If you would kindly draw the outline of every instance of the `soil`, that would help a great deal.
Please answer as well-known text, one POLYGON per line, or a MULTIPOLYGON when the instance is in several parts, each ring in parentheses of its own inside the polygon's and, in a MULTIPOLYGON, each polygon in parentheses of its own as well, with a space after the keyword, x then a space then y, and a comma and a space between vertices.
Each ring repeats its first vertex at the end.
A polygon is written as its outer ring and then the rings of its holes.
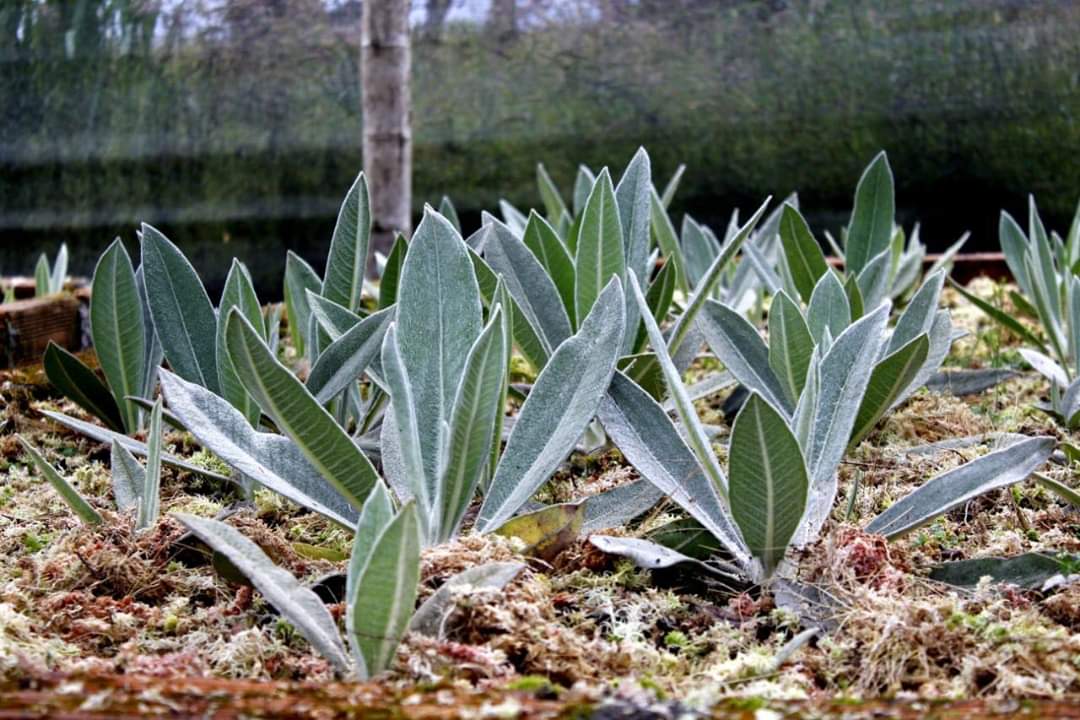
MULTIPOLYGON (((800 631, 798 619, 775 606, 769 587, 734 595, 691 570, 646 571, 600 552, 581 538, 548 563, 526 557, 530 567, 503 591, 473 596, 456 617, 445 640, 408 635, 393 668, 372 684, 337 683, 329 666, 249 587, 231 584, 181 541, 174 510, 210 516, 227 507, 236 509, 229 519, 279 563, 309 583, 343 569, 351 538, 331 524, 269 493, 257 492, 254 505, 240 505, 231 488, 167 468, 162 485, 162 520, 146 533, 132 533, 133 518, 113 511, 106 447, 48 423, 39 412, 49 408, 81 416, 76 407, 56 396, 35 367, 0 373, 0 592, 0 717, 121 717, 129 715, 334 717, 365 714, 392 716, 671 717, 696 709, 720 717, 977 717, 1004 712, 1026 717, 1080 717, 1080 710, 1061 701, 1080 691, 1080 586, 1072 584, 1044 593, 989 583, 961 591, 926 577, 936 562, 1031 552, 1080 553, 1080 513, 1033 482, 990 494, 893 543, 859 530, 866 520, 929 477, 987 451, 984 446, 911 449, 953 438, 994 433, 1051 434, 1065 439, 1068 434, 1031 406, 1047 389, 1033 373, 1023 373, 979 395, 962 398, 922 391, 882 423, 847 459, 841 469, 841 496, 823 540, 801 557, 800 577, 829 598, 829 631, 776 665, 777 653, 800 631), (14 437, 16 430, 37 445, 107 519, 97 529, 83 526, 31 467, 14 437)), ((947 290, 954 322, 968 330, 946 363, 954 368, 1019 366, 1018 341, 947 290)), ((546 502, 563 502, 637 479, 616 450, 573 459, 542 492, 546 502)), ((422 596, 456 572, 488 560, 520 559, 521 546, 506 538, 469 536, 425 552, 422 596)), ((184 433, 168 434, 167 450, 209 468, 225 469, 184 433)), ((639 537, 682 516, 673 505, 662 505, 622 533, 639 537)), ((698 402, 704 421, 723 427, 716 441, 720 451, 727 432, 722 393, 698 402)), ((1047 473, 1076 487, 1074 468, 1048 465, 1047 473)), ((978 279, 970 287, 983 296, 1004 296, 992 282, 978 279)))

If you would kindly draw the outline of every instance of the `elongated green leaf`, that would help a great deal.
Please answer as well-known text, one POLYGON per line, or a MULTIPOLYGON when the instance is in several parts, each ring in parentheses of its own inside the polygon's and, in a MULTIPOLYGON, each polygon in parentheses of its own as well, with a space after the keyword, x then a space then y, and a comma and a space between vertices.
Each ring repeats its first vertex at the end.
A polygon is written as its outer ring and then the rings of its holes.
POLYGON ((614 373, 625 324, 625 303, 621 283, 613 277, 575 335, 565 341, 557 348, 540 374, 519 413, 479 513, 477 528, 482 533, 492 532, 512 516, 548 478, 574 447, 579 437, 593 417, 614 373))
POLYGON ((689 215, 684 215, 681 233, 680 243, 685 261, 688 284, 694 288, 705 274, 720 250, 720 245, 710 235, 706 235, 699 224, 689 215))
POLYGON ((146 482, 146 475, 145 470, 132 454, 118 442, 114 440, 111 446, 111 482, 117 509, 122 512, 139 506, 141 494, 145 490, 146 482))
MULTIPOLYGON (((664 322, 673 301, 676 279, 676 272, 674 264, 665 263, 655 277, 646 294, 646 301, 652 315, 658 325, 664 322)), ((640 353, 644 348, 647 342, 647 333, 642 323, 637 330, 637 338, 633 347, 634 353, 640 353)))
POLYGON ((395 237, 394 243, 388 256, 379 285, 379 309, 385 309, 396 303, 401 270, 408 248, 408 244, 403 234, 399 233, 395 237))
POLYGON ((1060 305, 1057 301, 1058 297, 1058 280, 1054 262, 1054 254, 1045 228, 1039 216, 1033 194, 1029 196, 1029 247, 1033 250, 1034 260, 1033 267, 1028 270, 1029 274, 1036 282, 1036 294, 1040 284, 1045 290, 1048 297, 1048 309, 1056 321, 1061 322, 1062 318, 1060 305))
POLYGON ((312 368, 307 381, 306 387, 319 403, 324 405, 356 382, 379 355, 384 334, 393 317, 393 309, 385 309, 377 312, 365 318, 325 348, 312 368))
MULTIPOLYGON (((646 480, 669 497, 712 533, 738 562, 745 565, 749 554, 723 504, 716 481, 707 476, 702 465, 666 413, 647 392, 621 373, 616 373, 606 396, 600 405, 599 416, 605 430, 626 458, 646 480)), ((722 473, 717 466, 713 471, 722 473)))
POLYGON ((893 221, 895 212, 893 175, 885 153, 881 151, 865 170, 858 183, 845 249, 846 270, 849 274, 858 275, 871 259, 888 249, 893 232, 893 221))
POLYGON ((538 163, 536 168, 537 182, 540 194, 548 220, 553 223, 558 221, 568 210, 556 186, 542 163, 538 163))
POLYGON ((450 222, 460 234, 462 231, 461 224, 455 207, 449 196, 443 195, 438 206, 438 212, 450 222))
POLYGON ((832 509, 838 486, 836 470, 848 445, 860 405, 865 394, 876 359, 885 343, 885 329, 892 306, 887 300, 875 310, 850 326, 835 339, 820 363, 817 396, 807 451, 804 452, 811 479, 808 508, 796 537, 796 543, 802 545, 816 538, 832 509))
MULTIPOLYGON (((645 480, 636 480, 596 494, 586 497, 584 501, 584 519, 580 531, 587 534, 598 531, 623 526, 652 509, 665 497, 665 493, 652 483, 645 480)), ((605 406, 610 400, 605 398, 598 413, 606 431, 605 406)), ((615 416, 607 416, 609 420, 618 423, 616 416, 622 414, 615 408, 615 416)), ((613 386, 619 377, 628 380, 619 372, 613 378, 613 386)))
MULTIPOLYGON (((583 165, 579 165, 575 178, 573 193, 573 213, 575 218, 580 217, 583 213, 585 207, 590 193, 595 183, 596 177, 589 168, 583 165)), ((575 251, 575 246, 571 245, 569 249, 573 252, 575 251)))
POLYGON ((409 631, 444 640, 447 636, 447 625, 456 607, 456 591, 465 591, 467 588, 469 593, 486 590, 500 590, 512 581, 527 566, 523 563, 515 562, 491 562, 464 570, 447 580, 437 591, 427 598, 415 612, 409 624, 409 631))
POLYGON ((623 240, 623 232, 613 185, 608 171, 605 167, 598 175, 583 212, 575 259, 575 306, 577 316, 583 317, 588 314, 600 292, 614 275, 625 283, 626 261, 623 240))
POLYGON ((140 265, 135 274, 146 340, 143 368, 144 384, 141 391, 142 397, 149 397, 153 395, 157 382, 157 372, 164 359, 163 350, 156 335, 150 311, 143 270, 140 265))
POLYGON ((1059 481, 1039 473, 1035 473, 1034 477, 1040 484, 1071 504, 1080 508, 1080 492, 1065 484, 1059 481))
MULTIPOLYGON (((357 514, 356 508, 330 485, 307 459, 296 444, 281 435, 256 431, 234 407, 224 400, 194 383, 190 383, 167 371, 161 374, 162 390, 172 412, 181 419, 200 443, 231 468, 262 486, 348 529, 354 526, 357 514)), ((169 456, 163 456, 163 462, 170 463, 169 456)), ((144 445, 141 455, 147 452, 144 445)))
MULTIPOLYGON (((640 278, 649 278, 648 260, 651 241, 650 237, 652 180, 651 175, 651 161, 645 149, 642 147, 637 150, 620 179, 615 191, 624 243, 624 255, 627 267, 633 269, 640 278)), ((628 328, 637 328, 637 321, 628 322, 628 328)), ((634 333, 627 333, 629 341, 634 339, 634 333)))
MULTIPOLYGON (((678 416, 686 432, 686 438, 701 468, 719 496, 726 499, 727 482, 711 449, 711 445, 697 416, 690 398, 666 347, 658 326, 649 315, 643 320, 655 353, 656 361, 661 369, 678 416)), ((631 291, 643 307, 645 303, 638 288, 636 277, 631 274, 631 291)), ((649 314, 643 310, 642 315, 649 314)))
POLYGON ((18 438, 24 449, 30 457, 34 465, 75 514, 84 522, 91 525, 97 525, 103 523, 103 518, 55 469, 26 439, 19 434, 18 438))
POLYGON ((397 306, 397 340, 411 386, 421 451, 430 498, 434 498, 445 445, 444 439, 445 425, 449 420, 455 393, 470 349, 482 329, 482 312, 479 288, 467 248, 460 236, 445 219, 431 211, 427 211, 411 242, 403 267, 397 306))
POLYGON ((225 325, 228 312, 235 307, 255 327, 264 329, 261 308, 248 272, 242 263, 234 259, 223 290, 218 310, 217 329, 217 364, 222 396, 241 412, 253 426, 257 425, 261 416, 259 406, 245 389, 237 376, 227 352, 225 342, 225 325))
POLYGON ((1032 298, 1034 293, 1023 259, 1027 251, 1028 240, 1020 226, 1009 213, 1002 211, 999 220, 999 239, 1000 245, 1011 274, 1025 296, 1032 298))
POLYGON ((782 290, 773 299, 769 312, 769 336, 768 359, 770 366, 783 387, 790 407, 794 408, 806 382, 806 375, 814 348, 814 342, 807 325, 798 306, 782 290))
POLYGON ((958 240, 939 255, 927 272, 927 276, 932 275, 940 270, 948 273, 952 267, 954 258, 959 252, 970 238, 971 233, 965 231, 958 240))
POLYGON ((860 405, 850 441, 850 447, 855 447, 869 433, 904 390, 913 381, 926 360, 930 344, 927 335, 920 335, 907 344, 889 355, 875 366, 864 396, 860 405))
POLYGON ((144 486, 140 494, 136 527, 140 529, 148 528, 156 522, 160 513, 160 482, 162 455, 163 432, 162 425, 162 402, 160 396, 155 403, 150 415, 147 443, 147 464, 144 474, 144 486))
MULTIPOLYGON (((978 585, 982 578, 988 576, 996 583, 1006 583, 1033 590, 1040 590, 1046 581, 1056 575, 1066 572, 1066 563, 1051 554, 1043 552, 1033 552, 1005 558, 990 557, 950 562, 937 565, 932 568, 929 577, 934 580, 958 587, 969 587, 978 585)), ((1077 562, 1077 556, 1067 558, 1072 563, 1077 562)))
POLYGON ((770 195, 751 217, 733 236, 731 240, 725 243, 702 279, 699 283, 671 332, 668 347, 671 355, 676 361, 676 366, 680 371, 685 370, 696 351, 695 343, 686 342, 695 335, 694 327, 700 312, 720 281, 726 267, 751 234, 763 215, 771 199, 770 195))
POLYGON ((517 208, 505 199, 499 199, 500 214, 502 215, 503 221, 515 234, 520 235, 523 231, 527 221, 526 216, 517 208))
MULTIPOLYGON (((844 283, 844 290, 848 303, 851 320, 853 321, 857 320, 863 316, 865 308, 861 289, 855 276, 849 275, 844 283)), ((831 327, 827 327, 830 338, 834 335, 831 327)))
POLYGON ((493 442, 497 441, 494 427, 503 414, 505 399, 503 392, 507 370, 507 349, 509 340, 505 335, 507 328, 503 322, 504 310, 500 307, 495 310, 488 324, 470 351, 456 395, 450 420, 448 459, 444 473, 438 486, 439 495, 436 508, 440 514, 435 541, 446 541, 456 534, 491 456, 493 442))
POLYGON ((834 339, 851 324, 851 311, 847 295, 835 273, 829 272, 822 276, 812 294, 807 313, 808 326, 816 343, 821 343, 826 328, 834 339))
POLYGON ((809 478, 802 452, 784 417, 757 393, 752 393, 735 421, 729 449, 730 500, 732 513, 751 552, 761 562, 767 576, 779 564, 800 522, 806 506, 809 478))
POLYGON ((950 350, 956 334, 952 324, 949 310, 938 310, 934 316, 934 320, 927 335, 929 340, 929 347, 926 359, 918 370, 914 378, 900 393, 889 409, 894 409, 911 397, 917 390, 926 385, 939 370, 950 350))
POLYGON ((306 291, 321 292, 322 281, 310 265, 298 255, 290 250, 287 254, 284 282, 284 294, 289 333, 298 354, 304 356, 306 349, 306 336, 310 321, 311 312, 306 291))
POLYGON ((872 310, 889 296, 892 257, 890 251, 886 249, 871 259, 857 276, 857 282, 862 300, 863 312, 872 310))
POLYGON ((670 205, 676 193, 682 177, 686 169, 686 164, 680 164, 676 169, 666 185, 660 197, 663 206, 666 210, 670 205))
POLYGON ((363 658, 365 669, 370 676, 386 669, 394 659, 399 644, 415 608, 420 572, 421 533, 415 504, 408 502, 379 536, 354 590, 355 595, 347 610, 353 617, 353 630, 349 638, 356 656, 363 658))
POLYGON ((888 346, 888 352, 892 353, 909 343, 920 335, 929 333, 933 326, 945 278, 945 271, 939 271, 928 276, 913 296, 898 320, 888 346))
POLYGON ((320 295, 354 311, 359 306, 369 247, 371 224, 370 203, 366 179, 362 171, 348 191, 340 208, 333 234, 320 295))
POLYGON ((752 324, 741 315, 715 300, 709 300, 699 322, 701 330, 709 347, 725 366, 745 387, 762 395, 773 405, 789 415, 794 411, 794 402, 788 396, 783 383, 771 367, 769 350, 752 324))
POLYGON ((660 249, 666 263, 674 265, 677 285, 684 294, 689 294, 691 287, 687 273, 687 267, 675 229, 661 200, 653 189, 650 195, 650 223, 652 235, 660 249))
MULTIPOLYGON (((351 603, 355 596, 356 586, 375 549, 379 537, 394 519, 394 505, 389 493, 382 484, 376 484, 365 503, 358 518, 346 575, 346 602, 351 603)), ((346 621, 347 631, 350 636, 354 634, 353 622, 355 618, 353 613, 346 613, 346 621)))
MULTIPOLYGON (((575 273, 574 262, 555 230, 537 212, 531 211, 523 236, 524 245, 529 249, 543 267, 557 290, 562 302, 571 327, 575 326, 575 273)), ((488 262, 492 262, 490 256, 486 255, 488 262)), ((504 275, 508 273, 495 269, 504 275)))
POLYGON ((828 270, 828 266, 820 246, 812 234, 806 222, 798 210, 789 204, 784 204, 780 224, 779 231, 785 259, 793 281, 803 302, 809 303, 813 291, 819 280, 828 270))
POLYGON ((64 395, 106 424, 111 429, 121 433, 125 431, 123 417, 114 397, 93 371, 71 353, 50 341, 42 360, 44 372, 51 383, 64 395))
MULTIPOLYGON (((545 351, 537 329, 532 326, 518 304, 511 298, 512 337, 523 357, 538 371, 543 368, 547 361, 549 353, 545 351)), ((469 255, 474 267, 475 275, 484 301, 490 308, 495 300, 498 277, 483 258, 470 249, 469 255)))
POLYGON ((1043 354, 1048 351, 1043 341, 1033 333, 1015 318, 975 295, 962 286, 950 279, 950 285, 966 299, 985 313, 994 320, 1008 329, 1024 340, 1036 346, 1043 354))
POLYGON ((1042 466, 1052 453, 1056 443, 1053 437, 1034 437, 1018 441, 1008 447, 988 454, 937 476, 895 503, 872 520, 866 527, 867 532, 878 533, 892 539, 918 528, 940 515, 984 493, 1022 481, 1042 466))
POLYGON ((348 673, 352 667, 338 630, 337 624, 329 610, 316 593, 303 585, 287 570, 277 567, 261 548, 231 526, 216 520, 177 513, 175 517, 197 537, 216 552, 226 557, 259 591, 270 604, 286 619, 341 673, 348 673))
POLYGON ((216 314, 204 287, 196 272, 180 250, 154 227, 144 224, 142 228, 142 263, 151 314, 156 332, 165 356, 174 372, 191 381, 199 383, 216 393, 221 393, 216 360, 216 343, 217 321, 216 314))
POLYGON ((128 396, 141 394, 145 386, 146 331, 135 273, 123 243, 117 237, 100 258, 95 268, 91 287, 90 326, 96 354, 123 421, 123 427, 129 432, 134 432, 139 426, 139 409, 124 399, 128 396))
POLYGON ((341 305, 325 298, 309 290, 305 291, 307 304, 310 309, 310 316, 317 324, 319 328, 331 342, 336 341, 359 324, 362 319, 359 315, 347 309, 341 305))
POLYGON ((485 245, 485 258, 493 271, 502 276, 511 295, 532 326, 537 329, 545 350, 548 354, 572 333, 571 326, 558 291, 542 265, 521 241, 499 222, 488 226, 489 237, 485 245))
POLYGON ((35 270, 34 274, 35 280, 35 297, 44 297, 52 293, 51 282, 51 273, 47 255, 42 253, 39 257, 35 266, 35 270))
POLYGON ((235 308, 229 313, 226 323, 226 345, 241 382, 279 429, 294 440, 308 460, 338 492, 359 510, 371 488, 379 479, 371 463, 345 432, 293 374, 275 358, 258 333, 235 308))
MULTIPOLYGON (((420 508, 420 518, 424 537, 430 537, 436 489, 427 483, 421 450, 416 409, 411 380, 402 358, 398 340, 396 324, 392 323, 385 333, 381 354, 382 363, 391 400, 391 406, 385 418, 381 444, 386 450, 387 457, 384 461, 388 479, 397 481, 395 485, 403 485, 410 495, 417 500, 420 508)), ((404 494, 399 490, 399 496, 404 494)))
POLYGON ((69 257, 69 251, 66 243, 62 243, 59 249, 52 268, 49 275, 49 292, 52 294, 63 292, 68 271, 69 257))
MULTIPOLYGON (((105 444, 110 444, 115 441, 137 456, 145 457, 147 453, 147 445, 142 442, 118 432, 53 411, 43 410, 42 414, 67 428, 105 444)), ((162 454, 162 462, 167 465, 218 482, 233 482, 230 478, 168 454, 162 454)))

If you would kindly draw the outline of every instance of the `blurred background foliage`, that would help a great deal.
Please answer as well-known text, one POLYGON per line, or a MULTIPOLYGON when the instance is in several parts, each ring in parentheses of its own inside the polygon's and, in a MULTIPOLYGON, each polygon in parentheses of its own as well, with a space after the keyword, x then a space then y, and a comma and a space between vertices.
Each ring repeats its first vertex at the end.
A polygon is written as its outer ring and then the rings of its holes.
MULTIPOLYGON (((683 161, 689 166, 672 211, 722 227, 732 209, 797 190, 815 231, 845 223, 859 172, 878 149, 886 149, 897 177, 898 217, 908 227, 918 218, 931 250, 940 249, 968 228, 975 234, 967 249, 996 249, 997 210, 1004 207, 1023 217, 1026 193, 1034 192, 1051 227, 1065 228, 1080 194, 1080 2, 1065 0, 412 0, 414 193, 417 208, 450 194, 468 229, 503 196, 521 207, 538 205, 534 165, 541 160, 568 194, 577 163, 622 168, 639 144, 648 147, 659 184, 683 161)), ((94 257, 118 234, 133 242, 136 223, 149 221, 182 245, 213 287, 221 285, 233 254, 247 261, 267 297, 278 291, 285 248, 294 248, 321 269, 338 203, 361 165, 359 54, 360 3, 356 0, 0 0, 0 272, 30 272, 35 250, 70 243, 74 272, 90 272, 94 257)))

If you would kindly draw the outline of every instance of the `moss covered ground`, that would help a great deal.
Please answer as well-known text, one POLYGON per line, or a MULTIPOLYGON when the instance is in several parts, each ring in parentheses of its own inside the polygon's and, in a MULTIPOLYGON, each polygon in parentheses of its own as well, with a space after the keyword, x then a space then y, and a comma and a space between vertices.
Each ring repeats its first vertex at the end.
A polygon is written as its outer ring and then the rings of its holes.
MULTIPOLYGON (((799 630, 798 620, 758 587, 735 595, 692 570, 644 571, 579 540, 548 563, 529 558, 529 568, 503 591, 464 595, 446 640, 408 635, 394 666, 370 691, 383 699, 454 697, 512 690, 542 710, 616 697, 702 708, 791 700, 860 702, 878 698, 1055 698, 1080 691, 1080 583, 1044 593, 985 583, 967 591, 948 587, 926 577, 936 562, 1038 551, 1080 553, 1080 513, 1032 482, 987 495, 892 543, 859 530, 866 520, 931 476, 984 452, 986 446, 943 443, 921 452, 918 447, 961 437, 1011 433, 1065 435, 1048 417, 1030 407, 1047 389, 1034 373, 1023 372, 988 391, 964 399, 923 390, 880 425, 841 465, 841 497, 823 539, 800 558, 800 575, 829 599, 826 613, 833 630, 783 657, 780 651, 799 630)), ((0 439, 0 683, 25 692, 43 682, 56 695, 60 677, 135 676, 168 679, 330 682, 331 668, 252 589, 223 580, 184 539, 173 510, 208 516, 234 506, 230 520, 282 565, 309 583, 343 569, 350 538, 329 523, 268 493, 257 493, 254 502, 241 506, 230 488, 166 468, 162 480, 162 520, 146 533, 132 533, 133 517, 112 512, 107 448, 54 426, 39 414, 45 408, 80 414, 45 385, 37 368, 5 372, 0 380, 3 430, 0 439), (15 439, 16 430, 36 443, 107 518, 101 529, 83 526, 32 468, 15 439)), ((1017 341, 947 290, 945 299, 969 335, 955 344, 948 365, 965 368, 1018 365, 1017 341)), ((509 538, 469 536, 425 552, 422 595, 429 593, 453 573, 485 561, 518 558, 522 548, 509 538)), ((637 478, 615 450, 573 460, 543 490, 549 502, 575 499, 637 478)), ((212 468, 219 465, 185 433, 167 435, 168 451, 212 468)), ((620 533, 640 536, 680 516, 675 505, 662 505, 620 533)), ((724 427, 715 442, 721 451, 726 432, 721 394, 698 402, 705 421, 724 427)), ((1047 471, 1075 487, 1074 468, 1059 466, 1047 471)), ((977 280, 972 288, 987 296, 1000 295, 993 283, 977 280)))

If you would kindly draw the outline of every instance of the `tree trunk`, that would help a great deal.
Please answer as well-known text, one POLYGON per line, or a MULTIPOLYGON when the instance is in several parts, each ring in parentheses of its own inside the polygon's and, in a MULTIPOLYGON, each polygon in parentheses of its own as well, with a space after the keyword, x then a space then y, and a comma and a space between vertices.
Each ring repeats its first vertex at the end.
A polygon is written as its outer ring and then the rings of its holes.
POLYGON ((371 198, 372 248, 386 253, 391 246, 395 232, 411 233, 411 193, 412 161, 410 75, 409 0, 364 0, 362 13, 361 63, 362 67, 363 161, 371 198))

